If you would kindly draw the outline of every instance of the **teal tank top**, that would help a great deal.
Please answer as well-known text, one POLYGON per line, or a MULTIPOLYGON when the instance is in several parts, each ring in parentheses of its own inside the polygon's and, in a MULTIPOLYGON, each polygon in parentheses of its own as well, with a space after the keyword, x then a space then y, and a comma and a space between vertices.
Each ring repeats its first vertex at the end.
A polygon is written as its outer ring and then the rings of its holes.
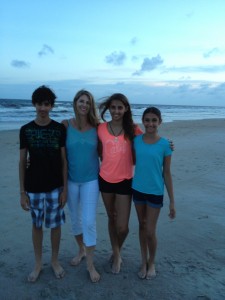
POLYGON ((68 179, 74 182, 78 183, 82 183, 87 182, 98 179, 99 169, 99 161, 97 149, 98 140, 97 136, 97 132, 96 128, 92 128, 84 132, 81 132, 72 126, 68 120, 67 134, 66 145, 67 158, 68 162, 68 179))

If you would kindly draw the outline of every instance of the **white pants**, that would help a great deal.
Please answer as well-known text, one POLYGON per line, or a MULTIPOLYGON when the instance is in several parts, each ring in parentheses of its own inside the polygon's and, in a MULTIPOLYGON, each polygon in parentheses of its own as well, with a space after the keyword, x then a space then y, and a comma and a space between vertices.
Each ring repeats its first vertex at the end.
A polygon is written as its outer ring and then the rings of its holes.
POLYGON ((68 195, 67 202, 71 219, 72 227, 72 232, 74 236, 78 235, 83 234, 83 240, 84 244, 88 247, 96 245, 96 240, 97 236, 96 229, 96 217, 97 207, 99 196, 99 191, 98 180, 94 180, 94 181, 82 183, 75 183, 68 180, 68 195))

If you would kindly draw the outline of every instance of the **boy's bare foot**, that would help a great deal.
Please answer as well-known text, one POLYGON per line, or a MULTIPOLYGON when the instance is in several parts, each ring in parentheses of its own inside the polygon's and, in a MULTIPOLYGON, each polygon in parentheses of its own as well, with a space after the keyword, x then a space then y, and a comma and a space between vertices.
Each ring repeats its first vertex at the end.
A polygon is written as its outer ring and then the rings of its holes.
POLYGON ((154 264, 150 265, 150 266, 147 271, 146 278, 148 280, 152 279, 156 277, 156 273, 154 264))
POLYGON ((90 277, 92 283, 96 283, 99 282, 100 278, 100 275, 96 270, 94 266, 93 266, 88 269, 88 270, 90 277))
POLYGON ((81 251, 83 252, 79 252, 70 262, 70 265, 73 266, 77 266, 86 256, 86 255, 85 251, 81 251))
POLYGON ((40 266, 36 266, 33 271, 29 274, 27 280, 28 278, 28 282, 32 282, 32 283, 36 282, 39 276, 42 269, 42 267, 40 266))
POLYGON ((145 279, 147 274, 147 264, 143 264, 141 267, 140 271, 138 273, 138 277, 141 279, 145 279))
POLYGON ((58 262, 54 262, 56 263, 52 263, 52 268, 56 278, 59 279, 63 278, 65 276, 65 272, 64 270, 58 262))
POLYGON ((120 272, 122 261, 121 257, 119 256, 118 258, 116 257, 113 258, 112 269, 112 273, 114 274, 118 274, 120 272))

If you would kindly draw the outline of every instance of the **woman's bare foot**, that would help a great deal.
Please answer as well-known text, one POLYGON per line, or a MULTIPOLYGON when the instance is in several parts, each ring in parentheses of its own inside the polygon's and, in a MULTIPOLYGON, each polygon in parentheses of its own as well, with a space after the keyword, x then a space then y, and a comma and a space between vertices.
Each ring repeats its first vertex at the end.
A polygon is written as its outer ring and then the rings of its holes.
POLYGON ((28 282, 32 282, 32 283, 36 282, 39 276, 41 271, 42 271, 42 266, 36 265, 38 266, 35 266, 34 270, 29 274, 27 280, 28 278, 28 282))
POLYGON ((75 266, 79 265, 83 258, 84 259, 86 256, 86 254, 84 250, 82 251, 80 251, 70 262, 71 266, 75 266))
POLYGON ((59 279, 63 278, 65 276, 65 272, 61 265, 60 266, 59 262, 55 262, 53 263, 52 261, 52 268, 56 278, 59 279))
POLYGON ((90 267, 89 266, 88 270, 90 277, 92 283, 96 283, 99 282, 100 278, 100 275, 96 270, 94 266, 90 267))
POLYGON ((141 279, 145 279, 147 274, 147 264, 145 263, 146 264, 142 264, 140 271, 138 273, 138 277, 141 279))
POLYGON ((151 264, 148 268, 146 276, 147 281, 148 280, 152 279, 156 277, 156 273, 154 264, 151 264))
POLYGON ((114 274, 118 274, 120 272, 122 261, 121 257, 119 255, 118 257, 114 256, 113 258, 112 269, 112 273, 114 274))

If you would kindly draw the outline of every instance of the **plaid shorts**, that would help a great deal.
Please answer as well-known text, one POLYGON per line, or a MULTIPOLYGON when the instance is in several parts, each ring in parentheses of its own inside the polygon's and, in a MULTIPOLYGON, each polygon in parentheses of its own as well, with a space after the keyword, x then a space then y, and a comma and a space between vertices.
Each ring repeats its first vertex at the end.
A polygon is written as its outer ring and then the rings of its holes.
POLYGON ((41 228, 42 226, 43 221, 45 218, 45 227, 48 228, 55 228, 60 226, 65 223, 65 215, 64 211, 60 206, 59 200, 59 196, 62 190, 61 188, 57 188, 50 192, 42 193, 28 193, 28 194, 30 201, 30 209, 33 223, 37 228, 41 228))

